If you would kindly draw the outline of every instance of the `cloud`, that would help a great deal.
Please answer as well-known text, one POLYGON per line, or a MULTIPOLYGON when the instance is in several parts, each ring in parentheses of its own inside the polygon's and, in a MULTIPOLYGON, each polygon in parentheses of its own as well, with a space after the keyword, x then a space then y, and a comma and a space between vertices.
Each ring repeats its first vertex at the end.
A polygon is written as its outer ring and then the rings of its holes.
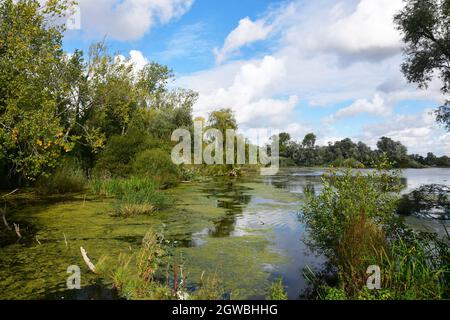
POLYGON ((403 0, 360 0, 355 7, 346 2, 340 1, 331 6, 330 11, 315 12, 317 18, 310 23, 292 27, 288 35, 289 39, 294 42, 298 39, 302 39, 302 46, 312 53, 323 52, 338 56, 342 61, 347 63, 356 60, 361 60, 379 61, 401 52, 401 36, 394 26, 393 17, 404 5, 403 0))
POLYGON ((284 122, 288 119, 298 102, 298 97, 294 95, 283 98, 276 99, 271 96, 271 92, 278 81, 282 79, 286 73, 284 62, 271 56, 266 56, 261 60, 244 64, 240 66, 232 81, 228 87, 222 87, 212 90, 208 93, 201 94, 198 102, 195 107, 195 113, 205 116, 210 112, 218 108, 231 108, 235 111, 238 122, 244 126, 256 126, 259 124, 272 125, 284 122))
POLYGON ((229 34, 225 40, 223 47, 220 49, 215 48, 214 52, 216 57, 216 62, 220 64, 224 61, 231 55, 237 51, 242 47, 257 41, 266 40, 272 29, 271 25, 266 25, 264 20, 258 20, 253 22, 249 17, 247 17, 239 21, 239 25, 229 34))
POLYGON ((392 111, 391 107, 386 104, 384 100, 379 93, 376 93, 372 100, 364 99, 359 99, 357 100, 349 106, 341 109, 334 114, 327 117, 326 122, 330 123, 343 118, 354 117, 361 114, 369 114, 383 116, 390 116, 392 111))
POLYGON ((402 142, 408 149, 408 153, 415 153, 425 155, 431 151, 440 156, 450 154, 450 133, 446 132, 437 125, 431 107, 416 115, 396 115, 388 119, 384 122, 365 126, 362 134, 358 138, 364 140, 374 148, 377 142, 380 137, 385 136, 392 138, 393 140, 402 142))
MULTIPOLYGON (((433 81, 428 90, 417 90, 416 86, 407 82, 399 69, 403 59, 401 52, 401 38, 393 23, 393 16, 403 5, 402 0, 359 0, 345 1, 320 0, 311 2, 295 1, 268 13, 255 21, 247 20, 252 27, 267 30, 253 36, 231 41, 232 36, 240 27, 233 29, 218 52, 221 65, 180 78, 176 84, 198 91, 201 97, 193 109, 196 114, 205 116, 209 111, 222 107, 232 107, 236 112, 240 127, 246 130, 271 127, 275 130, 285 131, 295 128, 298 135, 315 131, 322 141, 328 141, 329 137, 345 137, 342 128, 324 125, 323 119, 327 109, 351 101, 348 106, 327 117, 328 125, 338 119, 366 114, 382 116, 383 120, 378 127, 388 129, 383 124, 395 126, 395 121, 404 121, 394 108, 400 103, 413 100, 422 100, 438 106, 443 101, 439 80, 433 81), (270 41, 270 47, 264 51, 265 58, 226 61, 242 47, 259 39, 270 41), (300 118, 305 113, 309 120, 300 118)), ((404 135, 404 141, 413 150, 420 150, 420 146, 407 139, 418 136, 416 141, 430 136, 429 150, 442 150, 446 144, 442 144, 443 130, 432 127, 434 120, 429 124, 416 126, 419 120, 424 121, 421 113, 416 120, 411 120, 411 129, 377 131, 371 127, 365 136, 362 132, 360 139, 372 141, 390 133, 395 137, 404 135)), ((257 51, 255 56, 261 56, 262 51, 257 51)))
POLYGON ((124 41, 141 39, 147 33, 157 24, 165 24, 185 14, 192 6, 194 0, 94 0, 79 0, 79 4, 81 9, 81 25, 84 32, 96 36, 107 36, 112 39, 124 41))
POLYGON ((132 64, 135 72, 138 72, 144 68, 149 62, 149 60, 145 57, 141 51, 136 50, 132 50, 129 52, 129 56, 128 58, 122 55, 118 55, 114 58, 118 61, 127 64, 127 65, 132 64))

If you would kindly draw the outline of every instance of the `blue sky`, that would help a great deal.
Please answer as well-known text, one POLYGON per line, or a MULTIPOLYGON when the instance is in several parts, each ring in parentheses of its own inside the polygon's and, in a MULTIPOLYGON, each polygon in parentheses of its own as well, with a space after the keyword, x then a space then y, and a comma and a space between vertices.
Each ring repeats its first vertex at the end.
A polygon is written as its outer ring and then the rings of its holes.
POLYGON ((131 57, 138 69, 148 61, 156 61, 172 68, 178 78, 172 85, 195 90, 201 95, 194 109, 195 115, 205 116, 214 109, 230 106, 235 112, 242 132, 251 138, 269 128, 273 132, 288 131, 296 139, 302 139, 306 133, 315 132, 321 144, 347 137, 363 141, 374 147, 378 138, 384 135, 403 142, 412 154, 432 151, 439 155, 450 154, 450 135, 436 124, 431 113, 444 99, 439 90, 439 80, 433 81, 427 91, 420 90, 405 81, 399 70, 402 61, 401 48, 401 37, 392 24, 392 16, 402 8, 402 0, 316 0, 312 1, 240 0, 215 1, 211 0, 80 0, 81 29, 68 31, 64 48, 70 53, 76 48, 87 50, 91 42, 100 41, 105 37, 109 48, 115 53, 131 57))

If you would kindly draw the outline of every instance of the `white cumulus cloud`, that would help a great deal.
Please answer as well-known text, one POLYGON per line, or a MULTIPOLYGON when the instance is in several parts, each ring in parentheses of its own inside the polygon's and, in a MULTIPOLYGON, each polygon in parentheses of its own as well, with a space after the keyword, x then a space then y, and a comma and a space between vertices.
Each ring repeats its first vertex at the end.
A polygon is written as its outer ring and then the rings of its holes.
MULTIPOLYGON (((298 134, 302 134, 308 129, 317 133, 320 139, 327 141, 328 137, 344 137, 345 128, 340 127, 340 123, 332 124, 342 118, 359 116, 364 114, 382 116, 386 125, 393 119, 400 121, 396 108, 401 102, 404 107, 410 101, 420 100, 429 102, 430 107, 439 105, 444 101, 440 89, 440 80, 433 81, 428 90, 418 90, 414 84, 408 84, 399 68, 403 60, 401 49, 401 35, 394 25, 393 17, 403 6, 403 0, 320 0, 307 2, 294 0, 255 21, 243 19, 224 41, 223 47, 217 51, 220 64, 212 68, 183 77, 178 81, 178 85, 199 91, 200 99, 193 109, 196 114, 202 115, 216 108, 231 107, 236 111, 239 124, 244 129, 254 129, 271 126, 276 130, 286 131, 295 128, 298 134), (249 43, 271 39, 271 45, 264 53, 267 57, 227 61, 230 56, 249 43), (326 109, 349 101, 353 101, 334 114, 326 109), (253 34, 246 29, 260 30, 253 34), (306 115, 305 120, 299 117, 306 115)), ((443 129, 438 128, 433 119, 434 127, 416 126, 411 131, 399 130, 391 132, 394 137, 403 136, 412 150, 418 150, 417 146, 407 140, 409 136, 427 137, 428 129, 433 132, 429 149, 443 150, 442 138, 448 137, 443 129)), ((360 137, 375 140, 375 130, 369 129, 374 134, 360 137)), ((383 130, 377 137, 388 134, 389 130, 383 130)), ((263 52, 257 52, 258 57, 263 52)))
POLYGON ((349 106, 341 109, 334 114, 328 117, 327 121, 332 122, 338 119, 353 117, 363 114, 368 114, 384 116, 389 116, 392 111, 390 106, 388 106, 380 94, 376 93, 372 100, 364 99, 359 99, 357 100, 349 106))
POLYGON ((106 36, 113 39, 123 41, 140 39, 157 24, 165 24, 185 14, 192 6, 194 0, 94 0, 79 0, 79 4, 81 9, 81 26, 83 31, 88 34, 92 34, 96 36, 106 36))
POLYGON ((270 33, 272 29, 271 25, 266 25, 264 20, 252 21, 248 16, 240 21, 238 27, 235 28, 227 37, 222 48, 214 50, 216 58, 217 63, 221 63, 234 53, 244 46, 254 42, 266 39, 270 33))

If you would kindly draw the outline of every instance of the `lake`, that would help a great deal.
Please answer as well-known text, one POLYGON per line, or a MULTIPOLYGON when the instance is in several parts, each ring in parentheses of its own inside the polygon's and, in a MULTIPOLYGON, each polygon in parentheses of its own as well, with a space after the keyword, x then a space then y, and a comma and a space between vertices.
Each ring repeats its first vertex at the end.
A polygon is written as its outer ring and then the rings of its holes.
MULTIPOLYGON (((24 196, 21 205, 8 204, 5 215, 10 224, 18 223, 23 237, 19 242, 12 231, 0 233, 0 299, 115 299, 114 292, 97 276, 89 273, 79 253, 80 246, 85 247, 94 262, 106 255, 113 257, 139 248, 143 237, 150 227, 163 235, 170 245, 174 258, 183 263, 187 282, 193 288, 202 275, 217 276, 232 299, 253 299, 264 298, 267 289, 272 282, 282 277, 290 299, 299 299, 308 285, 301 272, 306 266, 319 267, 325 260, 311 253, 302 241, 307 236, 304 225, 299 222, 298 216, 305 190, 312 189, 318 194, 322 189, 321 177, 325 170, 291 168, 280 171, 276 176, 266 177, 254 175, 236 179, 218 178, 199 183, 186 183, 168 191, 176 200, 176 205, 153 216, 143 216, 124 219, 111 216, 112 201, 99 199, 90 195, 76 195, 69 198, 55 197, 44 202, 29 195, 24 196), (80 265, 82 272, 82 290, 70 291, 66 289, 67 268, 72 265, 80 265)), ((439 184, 450 185, 450 169, 409 169, 403 171, 405 186, 404 194, 425 184, 439 184)), ((443 234, 442 222, 449 226, 448 222, 407 216, 406 222, 413 227, 443 234)))

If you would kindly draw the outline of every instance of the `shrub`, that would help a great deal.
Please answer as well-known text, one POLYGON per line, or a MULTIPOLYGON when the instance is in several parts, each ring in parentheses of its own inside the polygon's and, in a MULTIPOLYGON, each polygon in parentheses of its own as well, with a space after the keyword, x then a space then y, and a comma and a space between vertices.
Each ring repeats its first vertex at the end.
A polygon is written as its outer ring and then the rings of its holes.
POLYGON ((341 171, 332 168, 322 179, 324 187, 322 193, 316 197, 313 193, 308 194, 302 211, 301 219, 310 231, 311 244, 334 262, 338 259, 336 250, 346 232, 350 232, 349 228, 356 227, 355 222, 365 220, 363 227, 372 228, 372 224, 387 224, 393 219, 398 199, 395 192, 399 190, 401 186, 398 172, 391 172, 380 169, 371 172, 365 173, 348 169, 341 171))
POLYGON ((152 148, 156 148, 163 144, 158 140, 153 138, 144 131, 140 131, 132 128, 126 135, 120 136, 119 135, 111 137, 102 153, 100 154, 94 169, 94 173, 98 176, 126 177, 132 173, 132 164, 137 155, 144 150, 152 148))
POLYGON ((161 149, 149 149, 138 154, 132 165, 132 170, 134 175, 147 177, 152 179, 158 183, 161 187, 165 188, 173 186, 179 182, 181 176, 177 166, 172 162, 170 154, 168 151, 161 149))
POLYGON ((395 214, 398 195, 401 185, 398 173, 378 169, 367 174, 350 170, 342 172, 332 171, 324 180, 324 190, 319 196, 309 195, 303 209, 302 219, 307 225, 312 247, 325 255, 337 270, 338 284, 332 287, 326 287, 324 296, 328 299, 438 299, 448 297, 449 275, 450 270, 448 241, 438 239, 435 235, 414 232, 401 223, 395 214), (365 285, 367 279, 366 270, 371 265, 379 265, 382 271, 382 291, 369 291, 365 285))
POLYGON ((279 160, 280 167, 296 167, 297 165, 293 159, 285 157, 280 157, 279 160))
POLYGON ((339 168, 353 168, 358 169, 365 168, 364 164, 353 158, 343 159, 344 158, 339 158, 332 162, 332 166, 339 168))
POLYGON ((87 179, 82 170, 72 163, 65 163, 54 172, 51 176, 45 177, 43 176, 38 179, 36 183, 36 192, 41 195, 63 194, 75 192, 79 192, 83 191, 86 187, 87 183, 87 179))

